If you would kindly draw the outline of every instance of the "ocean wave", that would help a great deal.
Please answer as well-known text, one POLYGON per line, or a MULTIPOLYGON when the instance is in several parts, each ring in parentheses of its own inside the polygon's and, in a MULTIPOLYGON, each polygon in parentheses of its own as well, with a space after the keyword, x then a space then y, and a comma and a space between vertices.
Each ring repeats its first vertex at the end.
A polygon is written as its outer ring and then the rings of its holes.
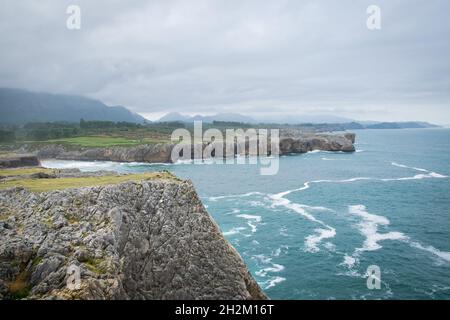
POLYGON ((247 220, 247 225, 251 228, 251 232, 254 233, 257 231, 257 226, 261 221, 262 220, 261 216, 245 214, 238 214, 240 215, 236 215, 236 217, 242 218, 247 220))
POLYGON ((424 172, 431 172, 427 170, 422 168, 412 167, 402 164, 396 163, 397 162, 392 162, 391 165, 402 168, 405 168, 414 170, 424 172))
POLYGON ((230 231, 223 232, 223 235, 228 236, 238 234, 241 232, 239 231, 246 230, 246 228, 244 227, 235 227, 229 230, 230 231))
POLYGON ((272 266, 261 269, 255 272, 256 275, 261 277, 265 277, 269 272, 275 273, 273 272, 280 272, 284 270, 286 268, 282 265, 273 263, 272 266))
POLYGON ((332 158, 322 157, 321 160, 328 161, 347 161, 351 159, 344 159, 332 158))
POLYGON ((448 178, 448 176, 431 171, 421 168, 411 167, 393 162, 392 165, 399 167, 412 169, 418 171, 424 172, 423 174, 419 174, 412 176, 407 177, 391 178, 384 178, 362 177, 355 177, 346 179, 334 180, 326 179, 309 181, 305 182, 302 187, 281 192, 276 194, 270 195, 270 198, 277 200, 281 199, 290 193, 302 191, 309 189, 311 186, 311 184, 326 183, 345 183, 361 181, 379 181, 384 182, 395 181, 416 180, 432 178, 437 178, 439 179, 448 178))
POLYGON ((206 198, 210 201, 215 201, 223 199, 230 199, 237 198, 248 197, 256 195, 263 195, 262 193, 258 192, 248 192, 248 193, 232 195, 213 196, 206 198))
POLYGON ((272 256, 277 257, 281 255, 282 254, 287 254, 289 247, 290 246, 284 245, 283 245, 279 247, 273 251, 272 252, 272 256))
POLYGON ((315 209, 320 208, 320 210, 332 210, 324 207, 310 207, 305 205, 292 202, 288 199, 284 197, 292 192, 301 190, 305 190, 309 188, 309 182, 306 182, 301 188, 290 190, 276 194, 268 195, 273 200, 272 207, 282 206, 291 210, 299 214, 308 220, 315 223, 319 224, 325 228, 315 228, 315 234, 307 236, 305 239, 305 250, 312 253, 320 251, 319 246, 322 240, 335 237, 337 231, 332 227, 326 224, 307 211, 308 208, 313 208, 315 209))
POLYGON ((278 275, 270 275, 273 273, 278 273, 283 272, 285 268, 283 265, 272 262, 272 257, 269 257, 263 254, 258 255, 254 255, 252 258, 260 268, 259 270, 255 272, 255 275, 260 278, 268 278, 267 280, 259 281, 257 282, 265 289, 269 289, 286 280, 287 279, 278 275))
POLYGON ((336 231, 334 228, 330 227, 328 229, 324 229, 320 228, 315 229, 316 234, 310 235, 305 238, 305 250, 312 253, 320 251, 319 246, 318 246, 322 241, 323 240, 328 238, 332 238, 336 236, 336 231))
POLYGON ((109 169, 112 170, 119 164, 114 162, 108 161, 83 161, 61 160, 40 160, 42 167, 54 169, 73 169, 77 168, 83 171, 95 171, 100 169, 105 170, 109 169))
POLYGON ((410 246, 417 249, 425 251, 432 254, 446 262, 450 262, 450 252, 447 252, 439 250, 432 246, 425 246, 418 242, 409 242, 410 246))
POLYGON ((356 252, 369 251, 373 251, 383 248, 379 243, 380 241, 389 240, 408 240, 409 238, 403 233, 394 231, 394 232, 381 233, 377 232, 380 225, 387 226, 391 223, 386 217, 369 213, 366 211, 366 207, 363 205, 353 205, 349 207, 349 213, 355 215, 359 216, 362 220, 357 226, 362 235, 364 235, 366 239, 363 244, 363 247, 356 249, 356 252))
POLYGON ((369 213, 364 205, 351 205, 349 208, 349 213, 357 216, 361 218, 361 221, 356 226, 362 235, 364 235, 366 239, 361 247, 356 248, 351 256, 345 253, 344 260, 341 264, 346 266, 350 269, 359 263, 359 258, 362 253, 366 251, 375 251, 383 248, 379 242, 387 240, 394 241, 401 241, 414 248, 430 253, 445 262, 450 262, 450 252, 442 251, 432 246, 422 244, 413 240, 408 236, 401 232, 397 231, 393 231, 385 233, 379 233, 378 230, 379 226, 389 226, 390 222, 386 217, 369 213))
POLYGON ((278 284, 282 282, 286 281, 286 278, 278 276, 275 276, 268 280, 260 283, 265 290, 269 289, 276 286, 278 284))
POLYGON ((144 167, 161 166, 170 166, 174 164, 172 163, 157 163, 139 162, 121 162, 117 164, 124 167, 131 167, 129 168, 138 167, 144 167))
POLYGON ((254 220, 256 222, 261 222, 262 219, 261 216, 245 214, 240 214, 236 216, 247 220, 254 220))

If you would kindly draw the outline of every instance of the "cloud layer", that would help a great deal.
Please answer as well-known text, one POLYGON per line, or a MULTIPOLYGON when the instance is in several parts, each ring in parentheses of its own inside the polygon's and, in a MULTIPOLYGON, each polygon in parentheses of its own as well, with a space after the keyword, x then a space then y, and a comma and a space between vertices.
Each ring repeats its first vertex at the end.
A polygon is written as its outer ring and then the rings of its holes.
POLYGON ((268 0, 221 1, 207 0, 184 1, 172 0, 132 1, 104 0, 97 1, 3 0, 0 14, 0 85, 52 92, 81 94, 100 99, 107 103, 124 105, 137 112, 152 117, 171 111, 190 113, 238 112, 254 116, 266 117, 307 113, 328 113, 360 119, 391 120, 425 120, 450 124, 450 26, 447 15, 450 10, 450 4, 447 0, 424 1, 406 0, 350 1, 298 1, 268 0), (372 32, 366 28, 367 8, 371 3, 381 7, 382 30, 372 32), (75 31, 66 29, 66 7, 75 3, 81 7, 81 30, 75 31))

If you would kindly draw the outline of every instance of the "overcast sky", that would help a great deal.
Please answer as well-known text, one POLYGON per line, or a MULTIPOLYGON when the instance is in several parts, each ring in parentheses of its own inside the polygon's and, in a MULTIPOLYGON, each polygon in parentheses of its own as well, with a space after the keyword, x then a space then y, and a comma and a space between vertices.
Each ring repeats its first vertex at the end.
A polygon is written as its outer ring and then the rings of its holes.
POLYGON ((0 86, 13 87, 56 93, 80 94, 99 99, 110 105, 121 105, 152 119, 168 112, 211 114, 217 112, 237 112, 257 117, 310 114, 332 114, 363 120, 423 120, 450 125, 450 0, 421 1, 409 0, 291 0, 250 0, 188 0, 184 1, 158 0, 134 1, 102 0, 69 1, 57 0, 0 0, 0 86), (81 30, 66 29, 66 7, 75 3, 81 7, 81 30), (371 31, 366 28, 367 8, 371 3, 381 7, 381 30, 371 31))

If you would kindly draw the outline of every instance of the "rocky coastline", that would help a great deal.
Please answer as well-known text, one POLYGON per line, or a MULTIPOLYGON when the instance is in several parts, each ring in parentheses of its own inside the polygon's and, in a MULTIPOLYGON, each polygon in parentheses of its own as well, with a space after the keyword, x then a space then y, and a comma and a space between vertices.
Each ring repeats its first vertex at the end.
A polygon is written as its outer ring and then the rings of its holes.
MULTIPOLYGON (((81 148, 74 149, 63 145, 53 144, 48 144, 36 146, 33 145, 23 146, 15 152, 26 152, 33 153, 39 159, 79 160, 82 161, 104 161, 127 162, 164 163, 171 163, 171 153, 176 144, 170 143, 162 143, 150 145, 141 145, 133 147, 81 148)), ((280 155, 305 153, 316 150, 339 152, 354 152, 355 134, 351 133, 339 134, 319 134, 301 135, 295 133, 285 132, 280 138, 279 149, 280 155)), ((205 148, 209 144, 204 144, 201 148, 205 148)), ((237 153, 236 148, 234 148, 236 155, 237 153)), ((193 149, 197 146, 193 146, 193 149)))
MULTIPOLYGON (((267 299, 265 295, 251 275, 241 257, 223 236, 219 228, 202 204, 191 182, 180 180, 168 173, 153 174, 152 178, 136 180, 132 174, 126 182, 72 188, 60 188, 44 192, 33 192, 23 187, 8 188, 0 191, 0 299, 267 299)), ((50 176, 32 177, 33 183, 61 180, 61 185, 66 186, 68 179, 84 179, 87 175, 74 171, 58 170, 50 176)), ((98 178, 114 178, 116 173, 102 172, 98 178)), ((9 178, 26 181, 31 177, 14 176, 9 178)))

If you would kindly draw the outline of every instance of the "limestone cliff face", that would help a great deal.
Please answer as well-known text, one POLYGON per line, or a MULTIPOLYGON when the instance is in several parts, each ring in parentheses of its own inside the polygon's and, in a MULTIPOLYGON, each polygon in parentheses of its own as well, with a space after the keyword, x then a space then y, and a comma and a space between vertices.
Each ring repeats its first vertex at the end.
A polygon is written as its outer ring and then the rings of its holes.
POLYGON ((265 295, 249 273, 242 259, 232 246, 225 240, 216 224, 205 209, 190 182, 165 180, 150 180, 98 187, 88 187, 41 193, 32 193, 22 188, 17 188, 0 191, 0 299, 24 298, 31 299, 266 299, 265 295), (67 281, 73 279, 70 275, 73 266, 78 267, 81 275, 79 287, 67 287, 67 281))
POLYGON ((345 152, 351 152, 355 151, 354 143, 355 141, 355 134, 348 133, 344 135, 320 135, 292 136, 284 137, 280 138, 280 154, 299 153, 304 153, 315 150, 338 152, 338 151, 345 152))
POLYGON ((36 166, 40 165, 40 163, 36 155, 30 154, 24 154, 24 155, 2 156, 0 158, 0 168, 15 168, 19 167, 36 166))
MULTIPOLYGON (((168 144, 143 145, 132 147, 91 148, 81 148, 78 150, 66 150, 65 146, 57 145, 49 145, 33 150, 33 148, 25 148, 27 152, 31 151, 36 153, 39 159, 45 159, 52 158, 64 160, 96 160, 126 162, 171 163, 171 154, 175 144, 167 143, 168 144)), ((313 150, 334 151, 351 152, 355 151, 354 143, 355 141, 355 134, 351 133, 347 133, 343 135, 333 134, 299 134, 296 132, 286 132, 285 129, 280 138, 280 154, 299 153, 305 153, 313 150)), ((200 146, 203 150, 209 144, 205 143, 204 145, 195 145, 193 148, 200 146)), ((226 155, 225 146, 223 146, 224 150, 222 154, 226 155)), ((237 154, 236 147, 231 149, 237 154)), ((190 158, 194 158, 193 152, 190 158)))

